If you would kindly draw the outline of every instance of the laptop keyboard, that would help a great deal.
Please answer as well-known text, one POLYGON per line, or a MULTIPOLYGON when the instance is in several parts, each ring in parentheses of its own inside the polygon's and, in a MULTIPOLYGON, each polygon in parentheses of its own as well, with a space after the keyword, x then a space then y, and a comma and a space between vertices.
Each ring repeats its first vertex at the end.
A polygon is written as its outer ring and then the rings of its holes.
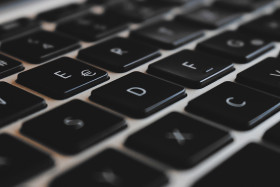
POLYGON ((265 0, 143 0, 139 1, 111 0, 89 0, 85 2, 70 4, 0 24, 0 127, 0 149, 0 186, 28 186, 75 187, 79 186, 116 187, 165 187, 244 186, 249 187, 280 186, 277 175, 280 167, 280 141, 278 137, 280 118, 280 64, 279 60, 280 6, 279 1, 265 0))

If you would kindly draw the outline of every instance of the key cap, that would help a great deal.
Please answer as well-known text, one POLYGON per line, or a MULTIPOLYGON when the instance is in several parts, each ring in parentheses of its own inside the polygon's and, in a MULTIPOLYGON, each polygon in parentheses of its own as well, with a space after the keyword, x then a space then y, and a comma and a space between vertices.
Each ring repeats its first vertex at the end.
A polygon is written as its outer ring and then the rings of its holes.
POLYGON ((1 176, 0 185, 6 187, 15 186, 24 181, 39 174, 44 171, 52 167, 54 163, 50 156, 40 151, 39 151, 15 138, 7 134, 0 134, 0 147, 1 151, 0 156, 0 172, 1 176))
POLYGON ((87 14, 78 18, 62 24, 58 25, 57 30, 59 31, 70 35, 81 40, 91 42, 105 37, 114 34, 127 28, 127 22, 114 15, 108 14, 104 13, 106 14, 99 15, 87 14))
POLYGON ((1 47, 2 51, 10 55, 26 61, 30 63, 38 64, 46 61, 73 50, 79 48, 80 46, 77 40, 62 35, 58 33, 52 32, 42 31, 38 31, 10 41, 3 43, 1 47))
POLYGON ((231 135, 221 130, 209 126, 203 123, 178 113, 173 112, 129 137, 126 142, 126 146, 130 148, 148 155, 156 159, 167 163, 168 164, 180 169, 184 169, 189 168, 195 165, 232 141, 231 135))
POLYGON ((121 2, 123 1, 121 0, 88 0, 84 3, 91 5, 99 5, 106 6, 121 2))
POLYGON ((34 68, 19 74, 18 77, 17 82, 36 91, 40 92, 46 95, 55 99, 63 99, 67 98, 84 91, 101 83, 109 79, 108 74, 103 71, 83 63, 67 57, 63 57, 58 59, 41 66, 34 68))
POLYGON ((200 88, 204 87, 209 84, 231 72, 234 71, 234 67, 231 61, 213 56, 194 51, 187 50, 183 50, 173 55, 159 61, 150 65, 148 69, 148 73, 152 74, 185 86, 192 88, 200 88))
POLYGON ((277 146, 280 146, 280 140, 279 136, 280 128, 280 122, 278 122, 278 123, 268 130, 266 131, 263 137, 263 139, 269 143, 271 143, 277 146))
POLYGON ((3 126, 8 124, 9 123, 36 112, 42 109, 46 108, 47 105, 43 99, 25 91, 11 85, 5 82, 0 82, 0 91, 1 89, 0 98, 0 127, 4 127, 3 126))
POLYGON ((44 144, 64 154, 75 154, 108 137, 127 127, 125 121, 121 118, 117 116, 86 103, 78 100, 73 100, 38 117, 25 122, 21 130, 23 134, 44 144))
POLYGON ((189 102, 188 107, 187 105, 186 110, 199 116, 204 117, 219 123, 226 126, 239 130, 248 130, 254 127, 275 113, 279 111, 280 104, 278 98, 238 84, 230 82, 226 82, 222 84, 189 102))
POLYGON ((19 62, 17 61, 0 54, 0 79, 4 78, 13 74, 21 71, 24 70, 24 66, 19 62))
POLYGON ((218 28, 227 24, 231 23, 241 17, 241 14, 235 11, 233 11, 213 6, 209 7, 206 7, 200 8, 190 12, 180 15, 176 17, 177 20, 187 24, 194 24, 203 27, 203 28, 214 29, 218 28))
POLYGON ((135 39, 149 43, 150 43, 164 49, 173 49, 185 44, 200 37, 204 34, 202 30, 193 26, 191 27, 175 22, 164 21, 153 24, 151 24, 147 26, 131 32, 131 37, 135 39))
POLYGON ((40 29, 40 23, 36 21, 26 18, 19 18, 21 19, 14 20, 0 25, 0 41, 2 42, 25 34, 31 32, 35 31, 40 29))
POLYGON ((261 90, 265 91, 269 93, 274 94, 277 96, 280 96, 280 66, 279 59, 269 58, 263 61, 244 71, 238 74, 237 77, 236 81, 261 90))
POLYGON ((273 186, 278 186, 280 185, 278 173, 279 171, 280 160, 279 153, 273 151, 263 146, 257 144, 251 143, 245 147, 226 161, 204 177, 193 186, 194 187, 225 186, 230 187, 243 186, 250 187, 273 186))
POLYGON ((241 31, 250 34, 254 34, 261 37, 266 38, 273 40, 280 41, 280 21, 278 18, 271 16, 264 16, 243 25, 240 28, 241 31))
POLYGON ((155 58, 160 56, 160 53, 158 49, 140 42, 135 41, 130 39, 120 38, 115 38, 110 40, 109 40, 93 46, 82 50, 79 53, 78 58, 89 63, 96 65, 115 72, 125 72, 145 63, 155 58))
POLYGON ((141 118, 146 117, 185 97, 186 97, 185 90, 184 88, 170 83, 152 76, 148 75, 138 72, 133 72, 104 86, 97 89, 92 92, 90 99, 95 102, 118 111, 132 117, 137 118, 141 118))
POLYGON ((216 2, 218 6, 229 8, 241 11, 253 11, 257 9, 263 8, 268 5, 272 3, 274 1, 272 0, 233 0, 219 0, 216 2))
POLYGON ((167 4, 181 5, 187 3, 187 2, 191 2, 191 0, 150 0, 156 2, 169 3, 167 4))
POLYGON ((37 17, 37 19, 49 22, 59 22, 64 21, 68 19, 73 18, 77 16, 81 15, 87 12, 89 7, 84 5, 85 4, 78 4, 72 3, 74 4, 71 4, 61 7, 46 11, 47 12, 40 13, 37 17))
POLYGON ((152 18, 158 17, 164 14, 169 12, 169 10, 173 7, 169 6, 165 6, 164 4, 157 2, 154 3, 149 0, 149 1, 141 0, 143 1, 126 1, 113 5, 108 11, 118 15, 126 19, 127 20, 135 22, 142 22, 152 18))
POLYGON ((267 40, 250 35, 245 35, 238 32, 231 31, 227 31, 217 36, 211 38, 198 44, 197 49, 201 51, 206 52, 230 59, 234 60, 236 64, 237 63, 246 63, 260 56, 270 50, 274 48, 274 44, 267 40))
POLYGON ((166 176, 161 172, 137 161, 122 153, 113 149, 107 149, 96 156, 90 159, 84 163, 69 171, 63 174, 57 178, 51 183, 50 187, 59 187, 63 186, 72 187, 80 186, 87 187, 93 186, 116 187, 145 187, 143 186, 155 187, 164 186, 168 180, 166 176))

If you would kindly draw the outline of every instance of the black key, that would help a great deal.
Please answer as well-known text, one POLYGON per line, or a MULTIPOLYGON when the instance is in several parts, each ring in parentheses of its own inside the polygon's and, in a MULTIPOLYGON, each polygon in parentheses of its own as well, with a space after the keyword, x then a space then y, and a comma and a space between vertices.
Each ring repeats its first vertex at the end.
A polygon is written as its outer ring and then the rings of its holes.
POLYGON ((182 169, 189 168, 195 165, 199 162, 218 150, 233 140, 228 133, 209 126, 203 123, 178 113, 173 112, 138 132, 129 137, 125 144, 131 148, 144 153, 156 159, 167 163, 177 168, 182 169))
POLYGON ((236 12, 237 11, 233 11, 226 9, 213 6, 209 7, 205 7, 194 10, 179 16, 176 19, 183 22, 188 24, 189 23, 204 27, 205 28, 211 29, 215 29, 230 23, 236 20, 241 17, 241 14, 236 12))
POLYGON ((38 31, 10 41, 3 43, 1 47, 2 51, 8 54, 24 60, 35 64, 44 62, 50 59, 71 51, 80 47, 80 46, 77 40, 65 36, 58 33, 43 31, 38 31))
POLYGON ((131 33, 131 37, 145 42, 150 43, 164 49, 173 49, 185 44, 191 41, 200 37, 204 34, 202 30, 198 28, 191 26, 192 27, 188 26, 175 22, 164 21, 156 23, 155 23, 139 29, 131 33))
POLYGON ((18 77, 17 82, 36 91, 40 92, 46 95, 55 99, 64 99, 72 96, 86 90, 103 82, 109 79, 108 74, 103 71, 83 63, 67 57, 63 57, 53 61, 46 64, 29 70, 19 74, 18 77))
POLYGON ((157 48, 150 46, 146 44, 129 39, 121 38, 115 38, 110 40, 109 40, 85 49, 79 52, 78 58, 87 62, 107 69, 116 72, 125 72, 134 68, 155 58, 161 55, 157 48))
POLYGON ((273 17, 274 16, 278 18, 280 18, 280 9, 279 8, 273 13, 273 17))
POLYGON ((252 128, 269 117, 273 114, 279 111, 280 103, 278 98, 238 84, 230 82, 226 82, 222 84, 189 102, 188 107, 187 105, 186 110, 197 115, 201 116, 230 127, 239 130, 248 130, 252 128))
POLYGON ((218 6, 229 8, 241 11, 253 11, 257 9, 262 8, 272 3, 274 1, 272 0, 219 0, 216 2, 218 6))
POLYGON ((238 32, 231 31, 227 31, 219 35, 202 42, 202 43, 198 44, 197 49, 206 52, 227 58, 235 61, 235 63, 246 63, 260 56, 266 52, 274 48, 274 44, 267 40, 250 35, 245 35, 238 32))
POLYGON ((268 39, 280 41, 280 19, 272 16, 264 16, 250 22, 240 27, 240 30, 249 34, 254 34, 264 38, 268 38, 268 39))
POLYGON ((9 123, 36 112, 46 107, 47 106, 44 100, 32 94, 11 85, 5 82, 0 82, 0 91, 1 89, 0 98, 0 125, 1 127, 9 123))
POLYGON ((279 167, 280 165, 280 157, 279 153, 273 151, 263 146, 253 143, 248 145, 229 159, 215 169, 196 183, 193 187, 206 187, 213 186, 220 187, 224 186, 231 187, 235 187, 239 186, 246 187, 253 187, 274 186, 278 186, 280 185, 278 172, 280 171, 279 167))
POLYGON ((64 21, 68 19, 73 18, 80 15, 85 13, 89 11, 85 10, 89 8, 89 7, 83 4, 70 4, 65 6, 57 8, 41 13, 37 16, 37 19, 42 20, 49 22, 57 22, 64 21))
POLYGON ((105 138, 118 132, 126 127, 125 121, 121 118, 110 113, 93 106, 87 103, 77 100, 73 100, 51 111, 29 121, 25 122, 21 130, 22 133, 51 147, 55 149, 60 152, 67 154, 74 154, 79 152, 100 141, 105 138))
POLYGON ((93 91, 90 99, 93 101, 105 106, 116 110, 132 117, 138 118, 142 118, 148 116, 181 99, 186 96, 184 88, 170 83, 152 76, 148 75, 138 72, 133 72, 104 86, 93 91))
POLYGON ((124 0, 88 0, 84 3, 91 5, 99 5, 106 6, 121 2, 124 0))
POLYGON ((75 187, 79 186, 88 187, 96 186, 101 187, 156 187, 164 186, 168 180, 166 176, 161 172, 137 161, 122 153, 113 149, 108 149, 82 164, 60 176, 53 181, 50 186, 53 187, 60 187, 64 186, 71 187, 75 187))
POLYGON ((24 68, 24 66, 19 62, 10 58, 0 54, 0 79, 4 78, 18 72, 23 70, 24 68))
POLYGON ((171 6, 166 6, 163 4, 159 2, 154 3, 150 1, 140 0, 142 1, 125 1, 114 5, 108 10, 111 12, 118 15, 123 17, 127 20, 129 20, 135 22, 142 22, 152 18, 158 17, 165 13, 166 13, 170 10, 171 6))
POLYGON ((0 186, 10 187, 15 186, 24 181, 28 179, 37 175, 53 166, 54 164, 53 160, 49 156, 42 152, 35 149, 34 148, 7 134, 0 134, 0 147, 1 151, 0 156, 0 176, 1 174, 0 186))
POLYGON ((127 28, 127 22, 114 15, 109 14, 95 15, 91 14, 87 14, 78 18, 62 24, 57 27, 57 30, 64 33, 68 34, 76 38, 80 39, 84 41, 94 41, 105 37, 114 34, 127 28))
POLYGON ((20 36, 25 34, 29 32, 32 32, 41 28, 39 22, 25 18, 21 18, 16 20, 8 22, 5 23, 0 25, 0 41, 2 42, 12 38, 20 36))
POLYGON ((193 88, 200 88, 204 87, 209 84, 231 72, 234 71, 234 67, 231 61, 213 56, 194 51, 184 50, 180 52, 154 63, 149 66, 148 73, 152 74, 188 87, 193 88))
POLYGON ((279 135, 280 129, 280 122, 278 122, 278 123, 268 130, 266 132, 264 135, 263 139, 266 141, 268 141, 268 142, 278 146, 280 146, 280 139, 279 135))
MULTIPOLYGON (((191 2, 193 0, 149 0, 152 2, 159 2, 171 4, 177 5, 181 5, 187 3, 187 2, 191 2)), ((194 0, 196 1, 198 0, 194 0)))
POLYGON ((269 58, 265 60, 242 72, 238 74, 236 81, 261 90, 268 92, 277 96, 280 96, 280 63, 279 59, 269 58))

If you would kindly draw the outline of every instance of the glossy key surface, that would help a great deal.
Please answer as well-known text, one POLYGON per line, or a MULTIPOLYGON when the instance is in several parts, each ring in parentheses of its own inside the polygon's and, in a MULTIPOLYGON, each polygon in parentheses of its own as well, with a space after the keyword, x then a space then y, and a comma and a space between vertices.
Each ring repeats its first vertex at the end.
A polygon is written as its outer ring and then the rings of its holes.
POLYGON ((26 61, 30 63, 38 64, 59 56, 60 55, 64 54, 80 47, 80 46, 77 40, 55 32, 41 31, 37 31, 10 41, 4 42, 1 46, 1 51, 10 55, 26 61))
POLYGON ((280 107, 280 102, 279 98, 270 95, 245 86, 230 82, 225 82, 211 90, 189 102, 186 108, 186 110, 197 115, 214 121, 226 126, 239 130, 248 130, 254 127, 269 117, 273 114, 279 111, 280 107))
POLYGON ((213 6, 209 6, 211 7, 206 7, 200 8, 178 16, 176 19, 186 24, 192 24, 201 26, 203 28, 211 29, 215 29, 230 23, 240 18, 241 14, 235 11, 233 11, 226 9, 213 6))
POLYGON ((247 187, 277 186, 280 185, 278 173, 280 164, 280 155, 276 152, 265 147, 254 143, 248 145, 212 171, 197 182, 193 187, 225 186, 230 187, 242 186, 247 187))
POLYGON ((1 89, 0 96, 0 127, 6 125, 11 122, 15 121, 23 117, 27 116, 36 112, 42 109, 46 108, 47 105, 43 99, 23 90, 5 82, 0 82, 0 91, 1 89))
POLYGON ((204 87, 209 84, 231 72, 234 71, 234 67, 231 61, 226 59, 221 58, 196 51, 184 50, 173 55, 163 59, 150 65, 147 72, 152 74, 165 79, 185 86, 191 88, 200 88, 204 87))
POLYGON ((269 40, 260 38, 253 35, 252 34, 246 35, 242 33, 234 31, 227 31, 220 34, 198 44, 196 49, 198 50, 229 59, 234 60, 235 63, 247 63, 252 60, 262 55, 270 50, 274 48, 274 44, 269 40))
POLYGON ((228 133, 210 126, 179 113, 173 112, 155 122, 147 127, 132 135, 127 139, 126 144, 128 147, 168 164, 181 169, 192 167, 213 153, 232 141, 231 137, 228 133))
POLYGON ((132 117, 137 118, 143 118, 148 116, 170 105, 186 96, 184 87, 179 86, 171 83, 152 76, 148 75, 138 72, 133 72, 104 86, 94 90, 93 91, 90 97, 92 101, 125 114, 132 117))
POLYGON ((89 63, 105 68, 114 72, 125 72, 156 58, 161 55, 158 48, 148 45, 144 43, 125 38, 114 38, 104 42, 90 47, 82 50, 79 53, 78 58, 89 63))
POLYGON ((18 77, 17 82, 36 91, 40 92, 50 97, 57 99, 64 99, 72 96, 86 90, 99 84, 109 79, 108 75, 106 72, 76 60, 67 57, 63 57, 43 65, 29 70, 19 74, 18 77))
POLYGON ((237 77, 236 81, 254 88, 265 91, 271 94, 273 94, 279 97, 280 95, 280 60, 275 58, 268 58, 238 74, 237 77))
POLYGON ((118 16, 105 13, 106 14, 98 15, 88 14, 84 15, 72 20, 63 23, 58 25, 57 30, 66 34, 67 34, 84 41, 89 41, 89 42, 101 39, 107 36, 112 35, 123 30, 127 28, 127 22, 119 17, 118 16))
POLYGON ((73 100, 38 117, 25 122, 21 130, 23 134, 44 144, 64 154, 75 154, 108 137, 109 136, 114 134, 126 127, 125 121, 121 118, 117 116, 79 100, 73 100))
POLYGON ((164 49, 174 49, 182 45, 192 41, 200 37, 204 34, 202 30, 199 28, 190 25, 186 25, 179 22, 169 21, 162 21, 160 22, 154 23, 134 31, 131 33, 131 37, 140 41, 146 42, 164 49))
POLYGON ((50 156, 15 138, 10 135, 6 134, 0 134, 0 147, 1 151, 0 156, 0 172, 1 176, 0 185, 4 187, 8 187, 17 186, 23 182, 45 171, 53 166, 54 162, 50 156))
POLYGON ((168 180, 166 176, 162 172, 152 168, 124 154, 119 151, 112 149, 107 149, 91 158, 87 161, 65 173, 55 179, 50 185, 50 187, 63 187, 61 186, 74 187, 80 186, 87 187, 97 186, 104 187, 147 187, 162 187, 166 184, 168 180))
POLYGON ((4 78, 18 72, 22 71, 24 68, 24 66, 19 62, 15 60, 10 58, 3 55, 0 55, 0 79, 4 78))

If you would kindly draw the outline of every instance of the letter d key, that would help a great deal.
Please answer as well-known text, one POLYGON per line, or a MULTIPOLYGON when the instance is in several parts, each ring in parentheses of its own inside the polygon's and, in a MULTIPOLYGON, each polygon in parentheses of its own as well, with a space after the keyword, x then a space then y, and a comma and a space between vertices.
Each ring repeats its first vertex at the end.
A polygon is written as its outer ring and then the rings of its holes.
POLYGON ((127 89, 127 93, 128 92, 132 94, 140 97, 145 95, 147 93, 145 89, 138 87, 134 87, 127 89))

